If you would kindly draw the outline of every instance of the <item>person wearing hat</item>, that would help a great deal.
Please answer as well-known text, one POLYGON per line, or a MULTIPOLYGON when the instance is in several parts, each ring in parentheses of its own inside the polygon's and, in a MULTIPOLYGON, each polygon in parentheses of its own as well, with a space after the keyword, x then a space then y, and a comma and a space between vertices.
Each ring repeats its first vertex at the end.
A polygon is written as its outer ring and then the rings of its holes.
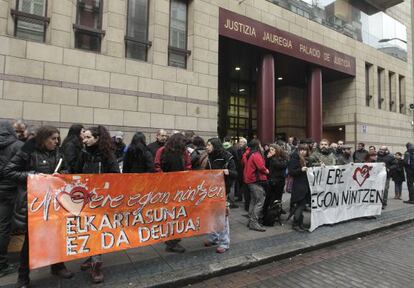
POLYGON ((353 162, 352 151, 351 152, 352 146, 350 145, 342 145, 341 150, 341 154, 338 155, 337 161, 337 165, 343 165, 348 164, 353 162))
POLYGON ((121 131, 116 131, 113 137, 113 141, 115 146, 115 155, 119 164, 121 162, 123 161, 126 145, 123 141, 124 135, 125 134, 121 131))

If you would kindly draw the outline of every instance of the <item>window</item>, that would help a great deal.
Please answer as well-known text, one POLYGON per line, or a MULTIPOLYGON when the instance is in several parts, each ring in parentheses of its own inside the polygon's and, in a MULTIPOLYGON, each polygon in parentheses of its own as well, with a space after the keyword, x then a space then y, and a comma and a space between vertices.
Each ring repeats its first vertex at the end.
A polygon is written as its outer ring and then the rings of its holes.
POLYGON ((47 26, 50 21, 50 18, 46 17, 47 13, 47 0, 16 0, 16 10, 11 9, 11 13, 14 18, 15 26, 14 35, 19 38, 41 42, 45 42, 45 38, 47 26))
POLYGON ((102 12, 103 0, 77 0, 77 9, 76 22, 73 26, 75 33, 75 47, 77 48, 99 52, 101 48, 101 44, 102 38, 105 34, 105 31, 102 30, 102 12))
POLYGON ((372 66, 371 64, 367 63, 365 65, 365 90, 366 106, 370 107, 372 96, 370 92, 370 77, 371 77, 370 73, 372 66))
POLYGON ((148 22, 149 4, 149 0, 128 0, 128 7, 127 32, 125 37, 126 53, 126 57, 131 58, 147 61, 147 51, 151 44, 148 40, 148 22))
POLYGON ((393 112, 396 112, 395 97, 396 89, 395 84, 395 73, 390 71, 389 71, 388 75, 389 89, 389 110, 393 112))
POLYGON ((405 108, 405 100, 406 102, 405 95, 405 77, 400 75, 399 76, 399 96, 399 112, 403 114, 405 114, 406 109, 405 108))
POLYGON ((382 93, 383 85, 382 86, 383 80, 384 69, 382 68, 378 68, 377 71, 377 76, 378 100, 378 108, 381 109, 382 109, 383 105, 382 104, 384 100, 382 93))
POLYGON ((187 0, 171 0, 170 5, 170 21, 169 42, 168 65, 181 68, 186 68, 187 64, 187 56, 191 53, 187 48, 187 7, 187 0))

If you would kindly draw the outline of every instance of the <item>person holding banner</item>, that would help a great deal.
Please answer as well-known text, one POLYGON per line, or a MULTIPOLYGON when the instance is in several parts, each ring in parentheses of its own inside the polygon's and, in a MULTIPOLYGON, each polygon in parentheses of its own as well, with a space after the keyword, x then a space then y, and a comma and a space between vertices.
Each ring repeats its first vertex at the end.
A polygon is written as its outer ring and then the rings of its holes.
MULTIPOLYGON (((27 178, 29 174, 52 174, 57 173, 62 170, 62 156, 59 152, 60 136, 59 130, 52 126, 43 126, 38 129, 35 137, 27 141, 6 166, 4 169, 4 175, 18 183, 18 193, 16 202, 14 219, 16 227, 20 230, 26 231, 25 239, 20 256, 20 266, 18 272, 18 280, 16 286, 20 288, 28 287, 30 283, 29 256, 29 242, 27 230, 27 178)), ((68 279, 72 277, 73 273, 68 270, 62 262, 51 265, 51 273, 59 277, 68 279)))
MULTIPOLYGON (((76 169, 76 173, 90 174, 113 173, 119 173, 119 166, 114 151, 113 143, 110 134, 104 126, 99 125, 95 127, 90 128, 85 131, 83 142, 85 145, 85 149, 83 150, 76 169)), ((93 283, 99 283, 103 282, 104 278, 101 268, 103 264, 102 255, 96 255, 87 259, 81 266, 81 270, 85 271, 86 270, 91 269, 91 276, 93 283)))
POLYGON ((244 181, 248 186, 251 198, 249 206, 249 221, 248 225, 249 229, 261 232, 265 232, 266 230, 259 222, 263 216, 263 210, 265 199, 265 188, 267 181, 267 177, 270 171, 266 168, 263 156, 263 149, 259 140, 254 138, 249 144, 250 150, 246 156, 245 160, 244 175, 244 181))
POLYGON ((309 149, 308 145, 304 144, 299 144, 297 151, 292 154, 290 160, 288 164, 288 173, 293 177, 293 181, 291 197, 291 209, 294 209, 289 213, 294 216, 292 228, 297 231, 302 232, 306 230, 303 224, 303 212, 305 209, 307 203, 310 203, 310 190, 308 181, 307 176, 307 168, 308 162, 307 158, 309 155, 309 149))
MULTIPOLYGON (((224 169, 226 191, 227 196, 233 183, 237 178, 237 170, 234 162, 234 158, 231 153, 225 150, 221 142, 218 138, 210 138, 207 143, 206 148, 208 155, 208 161, 206 169, 224 169)), ((226 212, 225 226, 223 231, 210 233, 209 236, 209 240, 205 242, 205 246, 208 247, 214 245, 218 245, 216 252, 218 253, 222 253, 226 252, 229 248, 230 240, 229 221, 228 217, 229 207, 227 207, 226 212)))
MULTIPOLYGON (((190 170, 192 169, 190 156, 186 147, 187 140, 185 136, 180 133, 175 133, 168 139, 164 146, 158 149, 156 153, 155 160, 155 172, 168 172, 190 170)), ((165 241, 167 252, 181 253, 185 253, 185 248, 178 243, 182 240, 180 239, 176 239, 172 240, 165 241)))

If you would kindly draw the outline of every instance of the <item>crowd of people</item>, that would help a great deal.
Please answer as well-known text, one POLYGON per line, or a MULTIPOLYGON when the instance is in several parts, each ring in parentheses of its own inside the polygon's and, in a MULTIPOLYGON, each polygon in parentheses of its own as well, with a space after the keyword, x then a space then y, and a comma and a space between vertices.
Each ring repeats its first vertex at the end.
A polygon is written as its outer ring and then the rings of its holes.
MULTIPOLYGON (((300 232, 307 230, 304 224, 304 211, 309 209, 310 193, 306 170, 313 166, 369 162, 384 162, 387 170, 387 179, 383 204, 383 210, 387 205, 388 190, 391 178, 395 183, 395 199, 401 199, 402 184, 406 179, 409 192, 407 203, 414 203, 414 145, 408 142, 405 154, 398 152, 393 155, 386 146, 380 146, 377 152, 373 145, 366 151, 364 143, 359 143, 356 151, 352 154, 352 147, 341 141, 330 143, 326 138, 317 143, 311 139, 298 140, 294 137, 289 137, 286 142, 279 140, 275 143, 263 144, 255 138, 249 142, 244 138, 232 139, 226 136, 222 141, 217 137, 206 140, 190 131, 172 131, 169 135, 165 129, 158 130, 155 142, 147 144, 145 133, 136 132, 128 146, 123 141, 123 133, 119 131, 112 136, 104 126, 85 127, 79 124, 72 125, 62 144, 59 130, 52 126, 42 126, 36 129, 30 128, 22 121, 0 122, 0 277, 15 271, 16 267, 7 261, 7 249, 12 231, 18 231, 26 235, 20 256, 17 287, 26 287, 30 284, 29 269, 29 245, 27 229, 27 175, 34 173, 52 174, 57 173, 86 174, 115 173, 151 173, 189 170, 218 169, 223 170, 227 197, 227 205, 224 229, 210 234, 204 244, 207 247, 215 245, 217 253, 225 253, 230 247, 230 230, 228 216, 231 208, 239 208, 240 202, 248 213, 247 227, 252 230, 261 232, 266 230, 265 226, 272 226, 273 209, 278 206, 280 214, 287 214, 281 205, 284 192, 291 193, 289 212, 293 217, 292 228, 300 232), (58 164, 63 158, 63 165, 58 164)), ((101 268, 103 264, 102 255, 96 255, 87 259, 81 266, 81 270, 89 270, 93 283, 101 283, 104 279, 101 268)), ((74 274, 67 269, 64 263, 58 263, 51 266, 51 273, 63 278, 71 278, 74 274)), ((180 243, 180 239, 165 241, 166 251, 176 253, 182 253, 186 250, 180 243)))

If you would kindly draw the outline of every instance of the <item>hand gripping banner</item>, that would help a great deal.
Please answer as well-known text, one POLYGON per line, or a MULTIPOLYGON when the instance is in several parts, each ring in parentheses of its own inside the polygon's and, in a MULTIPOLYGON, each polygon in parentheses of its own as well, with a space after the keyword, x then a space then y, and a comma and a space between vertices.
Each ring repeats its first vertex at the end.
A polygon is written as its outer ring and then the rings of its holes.
POLYGON ((384 163, 352 163, 346 165, 336 166, 314 167, 307 170, 308 181, 310 186, 311 196, 311 226, 309 230, 312 231, 322 224, 332 224, 351 219, 361 217, 380 215, 382 208, 382 202, 387 174, 384 163))
POLYGON ((224 229, 226 199, 223 173, 220 169, 212 171, 191 171, 149 174, 94 174, 72 175, 32 175, 28 177, 28 212, 30 268, 32 269, 60 262, 137 247, 143 246, 178 238, 190 237, 215 231, 220 231, 224 229))

